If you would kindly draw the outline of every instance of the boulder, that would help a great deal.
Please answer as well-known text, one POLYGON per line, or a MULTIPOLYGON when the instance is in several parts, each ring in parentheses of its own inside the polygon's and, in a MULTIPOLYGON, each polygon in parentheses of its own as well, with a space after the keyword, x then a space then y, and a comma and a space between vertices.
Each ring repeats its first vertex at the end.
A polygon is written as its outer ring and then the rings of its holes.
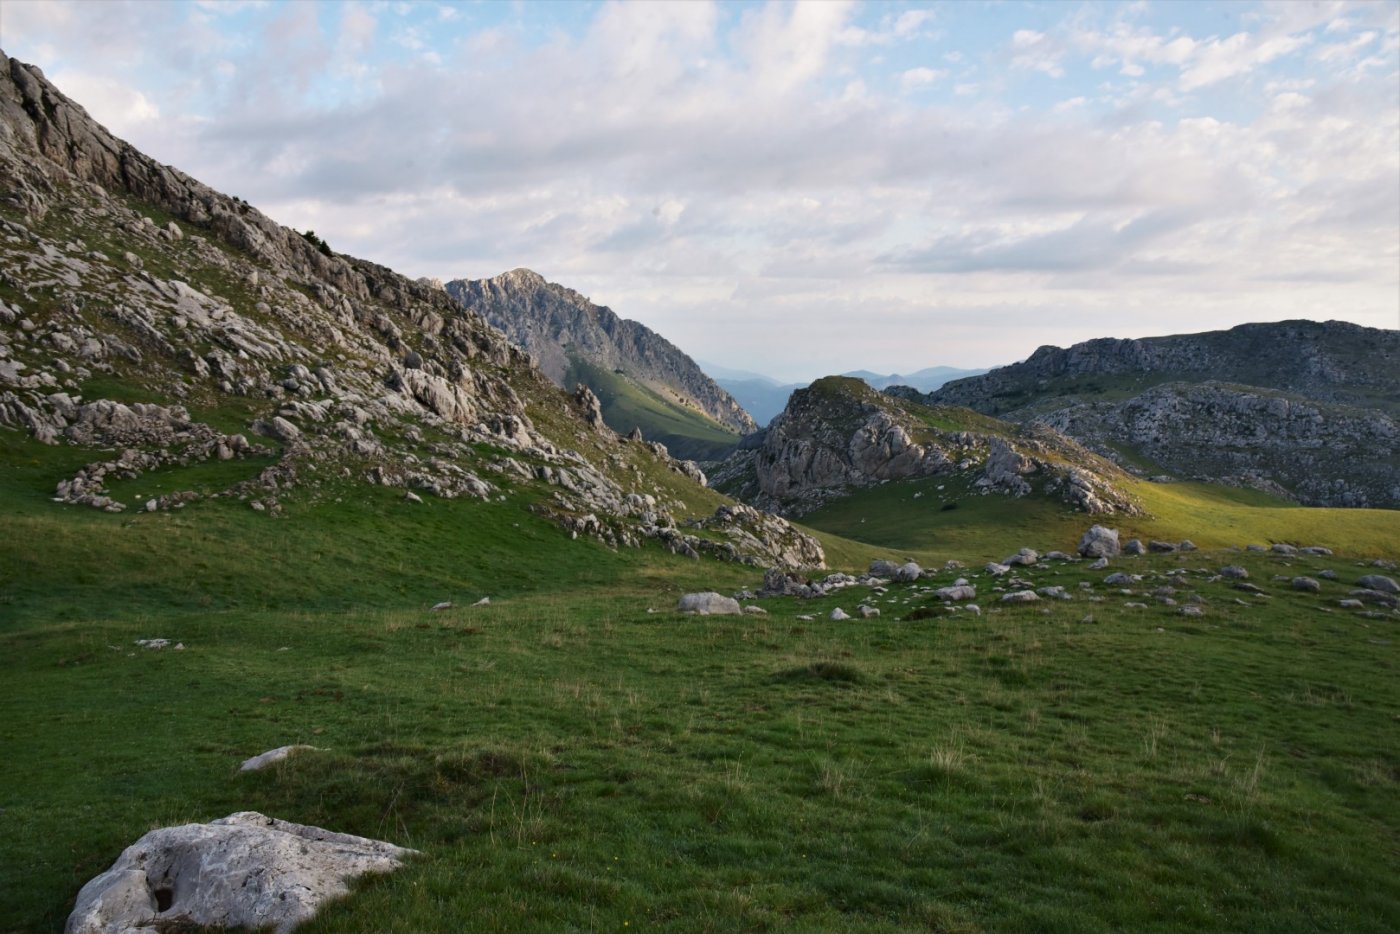
POLYGON ((1125 543, 1122 550, 1124 554, 1131 555, 1141 555, 1146 553, 1146 548, 1139 539, 1131 539, 1125 543))
POLYGON ((1191 540, 1187 539, 1182 541, 1177 545, 1177 549, 1182 552, 1191 552, 1197 550, 1197 546, 1191 540))
POLYGON ((974 599, 976 595, 975 587, 970 585, 955 585, 941 588, 936 591, 936 595, 941 599, 945 601, 961 601, 974 599))
POLYGON ((1001 602, 1008 603, 1025 603, 1038 601, 1040 599, 1034 590, 1023 590, 1005 593, 1001 598, 1001 602))
POLYGON ((922 569, 917 563, 910 561, 897 568, 893 576, 893 580, 901 582, 912 582, 917 581, 922 574, 922 569))
POLYGON ((829 615, 829 620, 838 621, 849 620, 851 617, 843 610, 839 607, 832 609, 829 615))
POLYGON ((1177 551, 1178 547, 1176 544, 1159 540, 1150 540, 1147 545, 1149 551, 1155 553, 1172 553, 1177 551))
POLYGON ((1130 585, 1140 580, 1136 575, 1132 575, 1122 572, 1117 572, 1104 578, 1104 583, 1113 586, 1121 586, 1130 585))
POLYGON ((1100 570, 1106 568, 1109 563, 1108 557, 1100 557, 1093 562, 1088 566, 1089 570, 1100 570))
POLYGON ((698 615, 738 615, 743 612, 738 601, 715 592, 701 592, 683 595, 678 601, 677 610, 683 613, 690 613, 698 615))
POLYGON ((1374 589, 1365 588, 1361 589, 1354 589, 1349 592, 1349 597, 1360 600, 1366 603, 1389 607, 1397 607, 1400 603, 1400 596, 1390 593, 1374 589))
POLYGON ((995 577, 999 577, 1009 572, 1010 567, 1006 565, 994 562, 990 562, 984 566, 984 571, 989 574, 995 577))
POLYGON ((324 901, 349 894, 347 881, 366 873, 394 871, 415 851, 383 842, 270 818, 255 812, 240 812, 206 824, 189 824, 152 830, 125 850, 113 865, 81 888, 64 934, 132 934, 153 929, 172 930, 194 926, 271 929, 283 934, 311 918, 324 901))
POLYGON ((1109 558, 1117 556, 1120 552, 1119 538, 1117 529, 1112 529, 1097 525, 1093 525, 1080 539, 1077 550, 1080 555, 1087 558, 1109 558))
POLYGON ((250 758, 242 762, 240 766, 240 771, 256 771, 286 759, 295 754, 305 751, 320 751, 318 747, 304 744, 293 744, 279 747, 250 758))
POLYGON ((1291 585, 1293 589, 1306 592, 1320 592, 1320 582, 1313 578, 1305 576, 1301 576, 1292 578, 1291 585))
POLYGON ((860 605, 858 608, 859 615, 864 619, 879 618, 881 614, 879 609, 875 607, 867 605, 860 605))
POLYGON ((1287 555, 1296 555, 1298 550, 1295 546, 1285 543, 1277 543, 1272 545, 1271 551, 1276 554, 1287 555))
POLYGON ((1360 587, 1371 590, 1392 594, 1400 594, 1400 584, 1390 577, 1382 575, 1367 575, 1358 579, 1356 583, 1360 587))
POLYGON ((895 562, 888 560, 878 559, 871 562, 868 570, 868 574, 875 577, 886 578, 893 578, 900 566, 895 562))
POLYGON ((1039 554, 1035 550, 1028 548, 1022 548, 1015 554, 1005 559, 1000 563, 1010 566, 1018 566, 1027 567, 1034 566, 1039 560, 1039 554))
POLYGON ((1250 575, 1247 569, 1243 567, 1231 565, 1232 566, 1225 566, 1220 569, 1220 575, 1225 578, 1239 580, 1248 579, 1250 575))

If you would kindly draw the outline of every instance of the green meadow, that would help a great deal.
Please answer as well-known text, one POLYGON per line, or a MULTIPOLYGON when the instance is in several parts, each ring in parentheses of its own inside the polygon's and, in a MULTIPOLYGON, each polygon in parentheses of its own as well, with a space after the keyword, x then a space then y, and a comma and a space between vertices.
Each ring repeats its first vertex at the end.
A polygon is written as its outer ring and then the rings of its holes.
POLYGON ((167 513, 113 515, 50 503, 52 485, 89 455, 4 436, 0 486, 0 746, 0 931, 59 931, 80 887, 148 829, 248 810, 409 845, 423 854, 397 874, 365 880, 306 929, 339 932, 502 930, 1391 931, 1400 926, 1400 616, 1337 606, 1374 559, 1400 558, 1400 514, 1297 509, 1212 487, 1142 487, 1155 518, 1117 522, 1127 535, 1195 540, 1202 551, 1113 561, 1142 581, 1111 587, 1084 562, 1051 562, 1016 572, 1031 586, 1063 586, 1072 599, 1002 605, 1001 591, 1021 587, 980 567, 1023 546, 1070 551, 1090 519, 1053 510, 1018 519, 1023 502, 891 483, 812 516, 837 568, 860 571, 871 558, 914 555, 938 571, 920 584, 848 589, 818 600, 761 599, 766 616, 686 618, 672 612, 681 592, 757 588, 757 570, 571 540, 528 510, 524 494, 491 503, 434 500, 412 507, 385 490, 353 486, 287 495, 282 519, 217 499, 167 513), (979 611, 945 612, 929 591, 964 575, 977 586, 979 611), (238 773, 242 759, 290 742, 321 746, 260 773, 238 773), (1333 546, 1330 558, 1242 552, 1243 544, 1281 540, 1333 546), (1225 563, 1244 565, 1262 594, 1238 590, 1215 573, 1225 563), (879 608, 875 619, 829 620, 831 609, 879 608), (1291 577, 1319 577, 1320 593, 1293 591, 1291 577), (183 650, 136 647, 153 636, 182 643, 183 650))

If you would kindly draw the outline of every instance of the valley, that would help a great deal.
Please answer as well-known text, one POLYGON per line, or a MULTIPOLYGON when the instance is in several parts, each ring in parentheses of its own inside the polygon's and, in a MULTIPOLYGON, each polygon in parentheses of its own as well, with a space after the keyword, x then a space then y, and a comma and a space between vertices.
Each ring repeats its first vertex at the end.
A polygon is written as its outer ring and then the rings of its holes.
MULTIPOLYGON (((1066 370, 1058 350, 923 394, 832 375, 796 390, 764 430, 673 344, 529 270, 439 286, 348 255, 148 157, 106 131, 31 66, 5 58, 0 70, 0 728, 7 770, 0 786, 0 930, 99 930, 67 921, 86 886, 147 831, 249 812, 414 849, 397 870, 357 878, 298 931, 410 931, 610 929, 896 931, 1394 930, 1400 919, 1396 858, 1400 512, 1393 509, 1389 343, 1328 325, 1348 346, 1311 354, 1318 381, 1272 386, 1254 369, 1199 396, 1217 357, 1149 387, 1066 370), (1295 452, 1269 427, 1254 446, 1191 434, 1192 413, 1246 396, 1283 425, 1307 413, 1295 452), (1183 401, 1151 440, 1117 434, 1128 404, 1168 385, 1183 401), (573 336, 531 345, 501 325, 540 309, 573 336), (730 615, 681 614, 682 597, 710 592, 737 600, 730 615), (1309 471, 1346 509, 1257 459, 1258 451, 1309 471), (283 746, 310 747, 257 772, 239 764, 283 746), (1171 432, 1184 439, 1176 476, 1160 477, 1171 432)), ((194 930, 180 906, 196 882, 138 875, 123 882, 143 925, 194 930)), ((1111 360, 1149 352, 1117 342, 1111 360)))

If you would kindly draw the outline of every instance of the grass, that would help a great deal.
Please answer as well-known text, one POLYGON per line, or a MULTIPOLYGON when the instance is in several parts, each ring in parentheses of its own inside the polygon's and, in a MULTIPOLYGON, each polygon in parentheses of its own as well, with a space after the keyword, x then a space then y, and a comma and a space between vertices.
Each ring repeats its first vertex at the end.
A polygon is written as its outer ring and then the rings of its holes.
MULTIPOLYGON (((676 619, 666 589, 584 588, 438 613, 412 608, 349 611, 116 614, 10 629, 4 635, 7 840, 0 854, 4 917, 15 930, 58 929, 77 888, 148 827, 249 809, 411 845, 426 854, 401 873, 367 882, 308 928, 327 931, 680 927, 688 929, 971 930, 1392 930, 1400 914, 1393 847, 1400 761, 1389 738, 1400 694, 1387 624, 1322 611, 1331 596, 1279 594, 1268 608, 1235 606, 1223 586, 1192 575, 1211 606, 1205 619, 1187 621, 1168 607, 1124 611, 1122 597, 1008 609, 909 625, 892 617, 919 600, 911 587, 872 597, 887 610, 881 621, 828 622, 826 610, 855 600, 767 601, 768 619, 676 619), (290 741, 326 747, 253 776, 235 773, 240 759, 290 741), (183 640, 185 652, 151 652, 131 643, 156 634, 183 640)), ((1302 566, 1250 555, 1256 580, 1302 566)), ((1133 569, 1160 572, 1211 560, 1143 559, 1133 569)), ((1086 575, 1076 568, 1036 575, 1072 586, 1086 575)), ((1355 575, 1348 561, 1312 560, 1355 575)))
POLYGON ((1133 537, 1178 542, 1186 538, 1203 547, 1220 548, 1255 543, 1288 542, 1301 545, 1321 545, 1353 554, 1381 556, 1400 554, 1400 511, 1384 510, 1303 508, 1257 491, 1190 482, 1163 484, 1129 481, 1125 484, 1141 501, 1148 516, 1093 519, 1049 498, 1033 495, 1019 500, 996 494, 982 495, 957 478, 937 477, 891 483, 855 492, 804 516, 801 522, 826 534, 899 550, 927 562, 948 559, 999 559, 1023 546, 1070 551, 1084 529, 1094 520, 1119 529, 1122 541, 1133 537))
MULTIPOLYGON (((402 502, 391 489, 326 484, 282 497, 289 518, 277 520, 230 499, 196 502, 180 512, 118 516, 49 502, 53 484, 96 453, 34 444, 0 431, 0 740, 7 766, 0 792, 0 930, 60 930, 78 888, 149 828, 248 810, 410 845, 424 854, 395 875, 368 880, 305 929, 336 932, 588 928, 1019 931, 1395 929, 1400 920, 1396 841, 1400 763, 1392 737, 1400 699, 1394 617, 1370 618, 1336 608, 1373 549, 1396 556, 1393 516, 1284 508, 1241 492, 1158 486, 1159 528, 1255 515, 1220 537, 1314 539, 1349 529, 1355 549, 1331 558, 1224 552, 1122 559, 1114 567, 1149 575, 1126 596, 1077 563, 1019 572, 1075 598, 1002 608, 994 581, 974 571, 940 573, 932 587, 965 572, 978 587, 982 615, 943 615, 917 584, 809 600, 763 599, 768 617, 682 618, 670 612, 680 592, 757 586, 757 570, 572 541, 528 511, 524 499, 402 502), (238 774, 240 760, 288 742, 324 747, 257 774, 238 774), (1203 617, 1184 617, 1147 594, 1166 583, 1205 600, 1203 617), (1246 596, 1212 575, 1222 563, 1244 564, 1269 597, 1246 596), (1308 595, 1273 579, 1327 569, 1341 578, 1308 595), (827 613, 865 602, 882 609, 880 619, 830 622, 827 613), (137 638, 179 640, 184 651, 138 649, 137 638)), ((976 561, 1026 544, 1070 550, 1086 517, 1016 513, 1018 501, 944 489, 950 523, 918 550, 976 561)), ((850 568, 902 548, 823 534, 832 560, 850 568)), ((889 516, 936 499, 938 490, 895 483, 869 491, 889 516)))
POLYGON ((625 375, 608 370, 572 357, 572 365, 565 378, 565 386, 572 386, 580 382, 589 386, 601 402, 605 422, 616 431, 624 435, 639 426, 647 440, 658 441, 666 445, 673 456, 686 459, 713 460, 721 458, 735 447, 739 439, 738 435, 701 413, 662 396, 625 375))

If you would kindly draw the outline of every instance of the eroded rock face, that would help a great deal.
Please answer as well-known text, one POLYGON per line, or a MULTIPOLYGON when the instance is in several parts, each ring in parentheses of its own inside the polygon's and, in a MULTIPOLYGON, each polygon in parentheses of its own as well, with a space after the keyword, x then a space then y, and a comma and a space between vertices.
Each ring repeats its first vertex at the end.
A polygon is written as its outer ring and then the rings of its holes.
POLYGON ((311 918, 325 901, 348 894, 347 881, 364 874, 394 871, 416 852, 392 844, 274 819, 255 812, 240 812, 206 824, 190 824, 153 830, 125 850, 111 868, 83 886, 65 928, 65 934, 145 934, 158 925, 188 924, 234 928, 271 928, 282 934, 311 918))
POLYGON ((948 384, 919 400, 933 404, 963 405, 1021 423, 1039 422, 1056 428, 1105 456, 1114 457, 1114 446, 1131 446, 1177 476, 1252 486, 1311 505, 1400 507, 1400 426, 1396 402, 1400 392, 1400 330, 1368 328, 1342 322, 1286 321, 1267 324, 1249 324, 1222 331, 1135 340, 1096 339, 1067 348, 1043 347, 1025 361, 948 384), (1130 397, 1104 398, 1103 386, 1134 386, 1130 397))
POLYGON ((785 410, 761 433, 750 438, 713 473, 714 485, 764 509, 799 516, 853 490, 889 481, 960 475, 981 492, 1025 497, 1036 488, 1092 514, 1136 513, 1139 507, 1102 473, 1122 475, 1116 468, 1051 429, 1039 429, 1012 437, 978 431, 941 430, 929 427, 940 415, 891 395, 877 393, 858 380, 831 376, 793 393, 785 410))

